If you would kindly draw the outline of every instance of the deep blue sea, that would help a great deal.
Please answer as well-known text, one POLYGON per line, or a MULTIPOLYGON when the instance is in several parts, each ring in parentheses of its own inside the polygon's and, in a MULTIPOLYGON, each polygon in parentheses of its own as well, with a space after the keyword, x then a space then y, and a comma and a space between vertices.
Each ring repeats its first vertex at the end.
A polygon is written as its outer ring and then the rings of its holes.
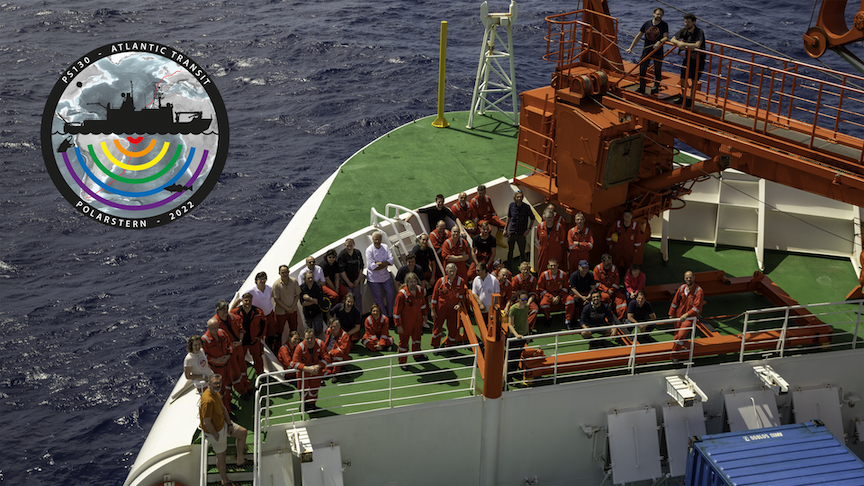
MULTIPOLYGON (((0 456, 0 483, 19 485, 121 484, 152 424, 180 373, 186 336, 202 331, 217 299, 230 298, 307 197, 346 157, 385 132, 436 110, 439 21, 449 21, 446 110, 466 110, 470 102, 483 32, 478 1, 401 0, 111 2, 101 1, 13 1, 0 4, 0 295, 0 427, 4 451, 0 456), (171 46, 197 60, 214 80, 225 102, 230 120, 230 153, 219 182, 201 206, 177 222, 147 230, 124 230, 100 225, 76 212, 54 187, 45 168, 40 147, 40 122, 46 99, 62 70, 91 49, 123 40, 152 41, 171 46)), ((813 5, 805 0, 687 2, 675 5, 799 59, 804 59, 801 36, 809 24, 813 5)), ((550 80, 551 66, 540 59, 545 50, 545 16, 575 9, 579 2, 522 0, 514 32, 518 89, 540 87, 550 80)), ((620 39, 625 48, 657 3, 643 0, 610 0, 612 14, 620 18, 620 39)), ((709 39, 756 48, 702 22, 709 39)), ((681 14, 667 7, 666 19, 673 31, 682 26, 681 14)), ((827 55, 824 62, 846 70, 837 56, 827 55)), ((508 4, 496 0, 489 10, 505 11, 508 4)))

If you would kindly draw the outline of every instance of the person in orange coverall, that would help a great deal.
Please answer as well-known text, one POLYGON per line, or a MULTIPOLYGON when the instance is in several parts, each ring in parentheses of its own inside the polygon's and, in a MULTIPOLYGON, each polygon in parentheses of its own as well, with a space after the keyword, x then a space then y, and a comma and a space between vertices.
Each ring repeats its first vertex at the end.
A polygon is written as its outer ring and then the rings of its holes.
MULTIPOLYGON (((427 314, 426 295, 423 287, 419 285, 419 278, 414 272, 409 272, 405 278, 405 283, 396 296, 394 307, 394 322, 399 338, 399 353, 407 353, 410 340, 411 342, 411 351, 416 352, 421 350, 421 340, 423 323, 426 322, 427 314)), ((400 365, 404 368, 407 362, 407 356, 400 354, 398 360, 400 365)), ((415 355, 414 360, 419 362, 429 359, 424 355, 415 355)))
POLYGON ((446 321, 448 330, 447 339, 444 345, 449 346, 455 345, 463 340, 459 336, 459 327, 458 314, 463 304, 466 290, 466 281, 456 274, 457 270, 455 263, 448 263, 445 269, 445 275, 437 281, 433 290, 431 315, 433 319, 432 340, 432 347, 437 348, 441 346, 444 322, 446 321))
POLYGON ((299 383, 299 388, 302 392, 306 410, 317 410, 317 404, 318 392, 327 363, 324 358, 323 342, 316 338, 314 329, 306 329, 304 340, 300 342, 295 349, 292 364, 301 379, 299 383))

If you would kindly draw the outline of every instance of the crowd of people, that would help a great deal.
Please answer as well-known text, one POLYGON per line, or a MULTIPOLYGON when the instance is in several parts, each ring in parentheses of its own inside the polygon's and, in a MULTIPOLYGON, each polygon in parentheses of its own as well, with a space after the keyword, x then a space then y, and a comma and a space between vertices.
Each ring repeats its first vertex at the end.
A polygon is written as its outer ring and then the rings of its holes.
MULTIPOLYGON (((532 272, 524 243, 536 220, 521 191, 517 191, 503 221, 496 214, 481 185, 476 196, 468 201, 463 192, 451 208, 444 207, 440 194, 426 216, 441 217, 430 234, 421 234, 399 268, 382 232, 374 231, 365 253, 358 251, 353 238, 346 239, 342 250, 328 249, 320 266, 311 255, 295 280, 286 264, 278 268, 279 277, 269 286, 266 272, 257 273, 252 286, 244 290, 232 304, 219 300, 203 334, 189 337, 184 373, 207 398, 207 420, 201 428, 217 442, 229 435, 245 439, 245 429, 231 423, 232 391, 242 399, 252 395, 246 360, 247 354, 256 373, 262 374, 264 343, 274 350, 289 379, 294 377, 307 411, 316 411, 318 390, 326 377, 337 383, 340 371, 357 344, 371 352, 397 351, 399 365, 406 371, 409 355, 419 363, 428 359, 420 352, 423 329, 431 324, 431 347, 442 349, 467 342, 467 335, 459 315, 470 291, 485 320, 493 306, 492 296, 498 293, 511 339, 510 367, 516 366, 522 349, 537 326, 539 316, 548 328, 552 312, 563 311, 565 328, 581 332, 594 348, 605 341, 591 338, 597 332, 609 338, 638 326, 640 334, 653 330, 642 323, 657 319, 644 291, 647 279, 641 268, 641 250, 651 233, 646 223, 635 221, 628 209, 606 229, 605 244, 608 249, 594 266, 589 263, 596 241, 583 213, 574 214, 572 226, 549 204, 537 228, 539 272, 532 272), (508 260, 498 258, 499 239, 491 233, 494 225, 508 242, 508 260), (361 300, 367 285, 374 303, 365 314, 361 300), (448 231, 446 219, 457 219, 448 231), (445 271, 438 276, 439 261, 445 271), (508 264, 519 270, 512 275, 508 264), (395 330, 399 343, 390 333, 395 330)), ((677 318, 673 357, 685 346, 689 319, 700 315, 704 292, 695 284, 692 272, 688 272, 670 307, 670 317, 677 318)), ((246 461, 238 451, 238 462, 246 461)))

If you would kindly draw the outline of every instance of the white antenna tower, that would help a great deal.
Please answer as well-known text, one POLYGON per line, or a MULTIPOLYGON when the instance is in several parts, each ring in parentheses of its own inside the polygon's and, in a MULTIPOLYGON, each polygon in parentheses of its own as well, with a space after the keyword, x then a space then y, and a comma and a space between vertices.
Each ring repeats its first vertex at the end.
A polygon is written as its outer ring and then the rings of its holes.
POLYGON ((517 17, 517 5, 515 1, 511 1, 508 13, 489 13, 487 2, 481 4, 481 20, 485 29, 475 84, 472 97, 471 108, 467 128, 472 129, 475 114, 483 115, 488 110, 493 110, 501 112, 511 120, 514 126, 518 125, 518 115, 517 94, 515 84, 515 71, 513 53, 512 26, 517 17), (507 28, 507 43, 503 41, 497 30, 499 26, 507 28), (505 105, 509 96, 512 107, 512 112, 506 112, 499 105, 502 101, 505 105), (502 67, 502 60, 509 63, 509 72, 502 67), (506 46, 506 50, 496 49, 496 42, 502 46, 506 46))

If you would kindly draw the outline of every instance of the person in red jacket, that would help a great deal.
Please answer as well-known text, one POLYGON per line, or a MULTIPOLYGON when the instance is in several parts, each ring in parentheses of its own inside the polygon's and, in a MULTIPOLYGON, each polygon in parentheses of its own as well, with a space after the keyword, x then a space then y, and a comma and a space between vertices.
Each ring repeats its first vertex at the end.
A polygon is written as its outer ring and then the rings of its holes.
POLYGON ((233 348, 231 341, 227 334, 221 329, 219 319, 212 318, 207 321, 207 331, 201 336, 202 344, 209 365, 213 372, 224 377, 224 389, 221 395, 222 400, 225 407, 230 413, 231 409, 231 393, 232 373, 231 359, 233 348))
POLYGON ((622 219, 617 221, 609 227, 606 238, 607 244, 614 263, 622 274, 634 263, 642 263, 636 261, 636 255, 643 243, 644 236, 643 233, 645 225, 641 225, 632 219, 632 212, 626 209, 622 215, 622 219))
MULTIPOLYGON (((427 308, 424 288, 419 283, 419 278, 414 272, 409 272, 405 278, 405 283, 397 293, 394 305, 394 322, 399 338, 399 353, 408 353, 409 340, 411 342, 411 352, 420 352, 423 323, 426 322, 427 308)), ((403 370, 407 369, 407 356, 400 354, 398 361, 403 370)), ((424 355, 415 355, 414 360, 419 362, 429 359, 424 355)))
POLYGON ((462 192, 458 195, 458 201, 453 204, 450 209, 462 223, 466 230, 472 235, 478 233, 477 222, 477 216, 468 201, 466 193, 462 192))
POLYGON ((361 342, 365 347, 371 351, 382 351, 391 348, 394 343, 393 339, 389 333, 389 320, 387 316, 383 316, 380 308, 377 304, 373 304, 370 310, 370 314, 364 322, 365 332, 361 342))
POLYGON ((704 293, 700 286, 695 284, 695 278, 692 271, 687 271, 684 275, 684 283, 678 288, 670 306, 669 313, 669 318, 677 318, 678 320, 675 324, 676 333, 674 337, 674 341, 672 357, 673 361, 677 361, 677 352, 683 348, 683 344, 691 334, 691 329, 694 324, 693 318, 698 319, 701 314, 702 308, 704 304, 704 293))
POLYGON ((463 279, 467 281, 467 269, 468 271, 467 261, 471 258, 472 250, 466 239, 463 238, 458 226, 454 226, 451 232, 451 237, 442 244, 442 264, 446 265, 452 263, 456 265, 458 275, 463 279))
POLYGON ((620 280, 620 276, 617 268, 612 261, 612 256, 606 253, 601 256, 601 263, 594 267, 593 274, 597 290, 601 293, 601 298, 604 303, 609 304, 613 311, 617 316, 619 320, 623 320, 626 316, 626 308, 627 304, 624 292, 619 285, 620 280))
POLYGON ((640 291, 644 291, 647 278, 645 274, 641 270, 641 265, 634 263, 626 272, 624 280, 624 284, 628 305, 631 300, 636 298, 637 293, 640 291))
POLYGON ((434 349, 441 346, 444 322, 446 321, 448 332, 445 346, 451 346, 457 344, 459 335, 459 327, 458 314, 463 304, 466 290, 466 281, 456 274, 456 264, 450 263, 445 266, 445 275, 435 283, 431 305, 431 314, 433 319, 432 338, 431 344, 434 349))
POLYGON ((242 346, 241 352, 241 356, 245 356, 247 352, 252 356, 255 370, 259 374, 263 373, 263 342, 267 325, 266 318, 262 310, 252 304, 253 296, 250 292, 242 295, 242 304, 230 311, 234 322, 240 322, 243 335, 241 342, 242 346))
POLYGON ((440 259, 441 257, 441 251, 444 242, 449 239, 451 235, 449 230, 447 230, 445 221, 441 220, 436 223, 436 228, 429 234, 429 243, 437 254, 440 259))
POLYGON ((327 363, 324 359, 323 342, 316 338, 314 329, 306 329, 304 340, 299 343, 295 349, 292 361, 292 366, 297 372, 300 379, 299 385, 307 411, 317 410, 317 404, 318 392, 327 363))
POLYGON ((586 218, 583 213, 579 212, 574 217, 575 226, 568 231, 567 236, 569 266, 567 270, 571 274, 579 269, 578 263, 582 260, 590 261, 590 251, 593 250, 594 244, 593 234, 590 228, 585 225, 586 218))
MULTIPOLYGON (((329 322, 323 343, 324 351, 324 359, 329 364, 335 363, 343 363, 351 359, 349 354, 352 347, 352 342, 348 333, 344 331, 338 318, 332 317, 329 322)), ((329 374, 333 374, 332 383, 338 382, 338 374, 341 369, 341 364, 337 364, 327 370, 329 374)))
POLYGON ((559 261, 563 261, 563 250, 566 240, 566 230, 563 222, 557 219, 555 211, 548 208, 543 213, 544 221, 538 226, 537 234, 539 245, 537 264, 538 271, 542 271, 548 267, 549 260, 554 259, 559 261))
POLYGON ((514 294, 514 290, 511 281, 511 273, 505 266, 498 271, 497 277, 499 281, 500 297, 500 302, 510 302, 514 294))
POLYGON ((225 300, 218 300, 216 307, 216 312, 213 318, 217 319, 220 323, 220 328, 231 338, 233 351, 231 360, 229 363, 231 373, 232 387, 236 392, 247 398, 251 397, 251 384, 248 378, 243 343, 245 333, 242 326, 242 322, 228 311, 229 303, 225 300))
POLYGON ((528 320, 529 330, 533 330, 536 324, 536 319, 539 309, 537 290, 537 278, 530 273, 530 265, 527 261, 520 264, 520 273, 515 276, 511 279, 512 292, 517 293, 521 290, 527 291, 531 299, 529 306, 530 310, 528 320))
POLYGON ((553 308, 557 310, 563 309, 567 309, 567 316, 565 324, 569 327, 569 317, 573 312, 571 307, 575 305, 573 298, 569 292, 569 280, 566 273, 558 268, 558 261, 555 259, 550 259, 548 265, 548 269, 541 274, 538 280, 537 289, 540 294, 540 307, 546 318, 546 325, 549 325, 551 314, 553 308))
POLYGON ((491 200, 486 194, 486 185, 479 185, 477 188, 477 194, 470 200, 470 205, 473 210, 475 215, 480 222, 485 221, 501 229, 505 228, 505 223, 498 217, 491 200))
POLYGON ((285 379, 293 379, 296 375, 296 371, 293 370, 293 353, 297 346, 302 340, 302 339, 297 331, 291 331, 287 342, 280 347, 277 356, 278 360, 286 371, 292 370, 284 375, 285 379))

